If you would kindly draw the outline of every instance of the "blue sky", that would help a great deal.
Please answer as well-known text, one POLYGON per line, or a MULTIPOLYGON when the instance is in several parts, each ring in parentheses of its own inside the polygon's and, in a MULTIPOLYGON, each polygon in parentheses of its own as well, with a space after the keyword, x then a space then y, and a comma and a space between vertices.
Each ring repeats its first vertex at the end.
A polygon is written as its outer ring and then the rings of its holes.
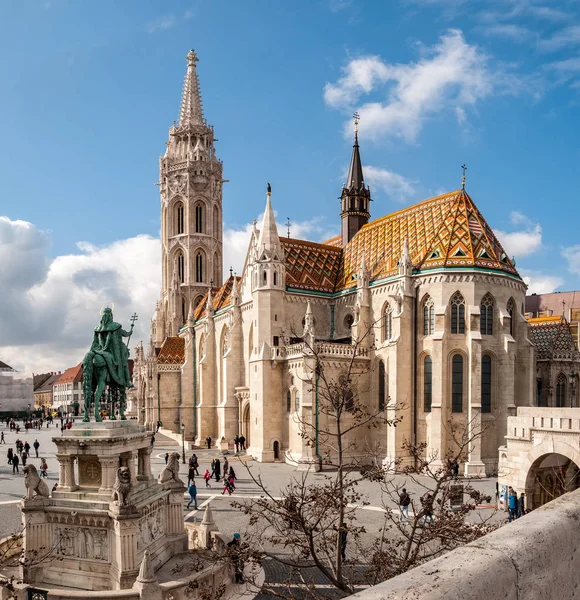
MULTIPOLYGON (((361 112, 360 141, 366 177, 373 191, 373 218, 461 185, 461 164, 468 165, 468 191, 536 291, 579 288, 580 256, 575 205, 579 185, 580 5, 577 1, 493 0, 340 0, 227 2, 180 0, 150 1, 0 0, 0 177, 0 275, 8 292, 0 302, 0 360, 49 369, 48 348, 64 364, 85 341, 76 313, 98 304, 98 291, 85 283, 88 275, 112 271, 107 290, 127 313, 136 303, 142 314, 140 333, 144 337, 158 287, 158 156, 163 152, 169 126, 177 118, 187 50, 195 47, 206 118, 216 129, 218 155, 224 162, 225 237, 238 255, 245 250, 247 225, 263 211, 265 181, 271 181, 279 224, 291 217, 295 234, 318 240, 339 232, 338 197, 352 149, 352 111, 361 112), (56 340, 42 330, 47 314, 65 332, 56 340)), ((234 264, 239 259, 232 253, 224 259, 234 264)))

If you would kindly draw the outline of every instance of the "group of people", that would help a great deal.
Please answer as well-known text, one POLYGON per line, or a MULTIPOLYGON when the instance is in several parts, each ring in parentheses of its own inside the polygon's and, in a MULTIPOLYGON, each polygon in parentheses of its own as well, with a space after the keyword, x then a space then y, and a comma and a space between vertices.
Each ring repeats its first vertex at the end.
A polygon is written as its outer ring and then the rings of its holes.
MULTIPOLYGON (((233 441, 236 453, 246 450, 246 440, 245 436, 241 435, 236 435, 233 441)), ((205 439, 207 449, 211 449, 212 445, 212 437, 208 435, 205 439)), ((222 442, 225 442, 225 438, 222 438, 222 442)))
MULTIPOLYGON (((8 464, 12 466, 13 474, 19 473, 19 465, 25 466, 30 455, 31 446, 28 441, 22 442, 19 438, 15 442, 16 452, 9 446, 7 453, 8 464)), ((48 477, 47 473, 48 467, 45 458, 41 458, 40 469, 40 473, 41 477, 48 477)), ((32 446, 35 452, 36 458, 39 458, 39 450, 40 444, 36 438, 32 446)), ((4 444, 4 435, 2 431, 0 438, 4 444)))
MULTIPOLYGON (((222 480, 223 485, 222 496, 227 492, 230 496, 235 489, 235 482, 237 478, 233 468, 226 457, 223 461, 223 478, 222 475, 222 464, 219 458, 212 459, 210 468, 206 469, 203 476, 206 488, 211 488, 210 482, 215 476, 215 480, 218 484, 222 480)), ((198 508, 197 501, 197 488, 194 477, 199 476, 199 460, 195 453, 189 458, 187 487, 190 499, 187 505, 188 509, 193 502, 195 510, 198 508)), ((168 461, 168 453, 165 460, 168 461)))
POLYGON ((508 497, 507 501, 508 513, 508 522, 511 522, 516 519, 521 517, 526 513, 525 504, 525 494, 522 492, 518 498, 517 493, 510 485, 508 488, 508 497))

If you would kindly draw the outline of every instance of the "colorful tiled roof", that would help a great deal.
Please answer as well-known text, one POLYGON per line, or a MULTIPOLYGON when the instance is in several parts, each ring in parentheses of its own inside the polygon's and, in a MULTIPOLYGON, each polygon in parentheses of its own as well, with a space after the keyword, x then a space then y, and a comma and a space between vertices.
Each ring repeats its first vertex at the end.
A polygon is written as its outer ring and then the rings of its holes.
POLYGON ((82 382, 82 363, 79 364, 64 371, 58 380, 58 385, 63 384, 77 382, 82 382))
MULTIPOLYGON (((214 311, 217 311, 230 305, 231 299, 231 293, 233 285, 234 276, 230 276, 220 288, 211 288, 214 311)), ((196 321, 205 316, 207 301, 207 292, 194 310, 194 317, 196 321)), ((236 277, 239 285, 241 282, 241 277, 236 277)))
POLYGON ((185 342, 184 338, 178 337, 167 337, 164 341, 157 356, 157 360, 158 364, 182 364, 185 358, 184 354, 185 350, 185 342))
POLYGON ((364 251, 367 265, 371 272, 371 281, 396 275, 405 235, 408 240, 409 252, 415 269, 422 272, 432 269, 478 267, 507 273, 519 276, 514 266, 474 203, 464 189, 438 196, 369 223, 362 228, 344 248, 344 255, 337 283, 337 291, 356 285, 355 277, 364 251))
POLYGON ((286 265, 286 285, 294 288, 327 292, 334 292, 337 276, 339 271, 342 249, 334 246, 287 238, 280 238, 285 253, 286 265))
POLYGON ((536 348, 537 358, 542 359, 551 358, 554 353, 572 353, 575 349, 574 341, 568 323, 564 317, 560 316, 554 316, 550 317, 545 317, 528 319, 530 326, 530 338, 536 348))

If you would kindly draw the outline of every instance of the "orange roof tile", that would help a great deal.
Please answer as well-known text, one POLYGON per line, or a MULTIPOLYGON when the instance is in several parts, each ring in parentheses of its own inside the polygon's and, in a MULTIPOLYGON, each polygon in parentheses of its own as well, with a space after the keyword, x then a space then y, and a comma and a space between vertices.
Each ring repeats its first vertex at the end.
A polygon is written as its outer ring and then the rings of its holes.
POLYGON ((82 382, 82 363, 79 363, 77 366, 66 369, 57 381, 55 381, 55 384, 63 384, 77 382, 82 382))
MULTIPOLYGON (((233 285, 234 276, 230 276, 220 288, 212 288, 212 301, 215 312, 230 305, 231 301, 231 293, 233 285)), ((207 292, 194 310, 194 319, 197 320, 205 316, 207 301, 207 292)), ((236 277, 239 285, 241 282, 241 277, 236 277)))
POLYGON ((164 341, 157 356, 157 362, 160 364, 182 364, 184 361, 185 342, 184 338, 178 337, 167 337, 164 341))

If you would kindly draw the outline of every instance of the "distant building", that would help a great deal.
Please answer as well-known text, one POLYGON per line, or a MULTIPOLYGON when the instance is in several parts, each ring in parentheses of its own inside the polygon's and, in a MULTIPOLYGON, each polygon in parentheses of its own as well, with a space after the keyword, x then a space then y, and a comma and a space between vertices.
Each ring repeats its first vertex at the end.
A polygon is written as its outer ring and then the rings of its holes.
POLYGON ((580 291, 570 291, 566 292, 558 292, 547 294, 533 294, 525 297, 525 315, 528 319, 562 316, 567 320, 576 349, 579 348, 580 299, 580 291))
POLYGON ((34 393, 34 405, 35 409, 41 409, 52 410, 53 402, 53 387, 63 373, 59 372, 48 373, 48 378, 44 380, 41 384, 35 384, 34 393))
POLYGON ((52 406, 53 410, 60 411, 66 413, 73 413, 76 405, 80 406, 84 404, 84 398, 82 388, 82 362, 76 366, 68 369, 58 378, 53 387, 53 393, 52 406))
POLYGON ((0 361, 0 413, 10 413, 26 411, 32 408, 33 404, 33 378, 32 374, 18 372, 6 363, 0 361))

